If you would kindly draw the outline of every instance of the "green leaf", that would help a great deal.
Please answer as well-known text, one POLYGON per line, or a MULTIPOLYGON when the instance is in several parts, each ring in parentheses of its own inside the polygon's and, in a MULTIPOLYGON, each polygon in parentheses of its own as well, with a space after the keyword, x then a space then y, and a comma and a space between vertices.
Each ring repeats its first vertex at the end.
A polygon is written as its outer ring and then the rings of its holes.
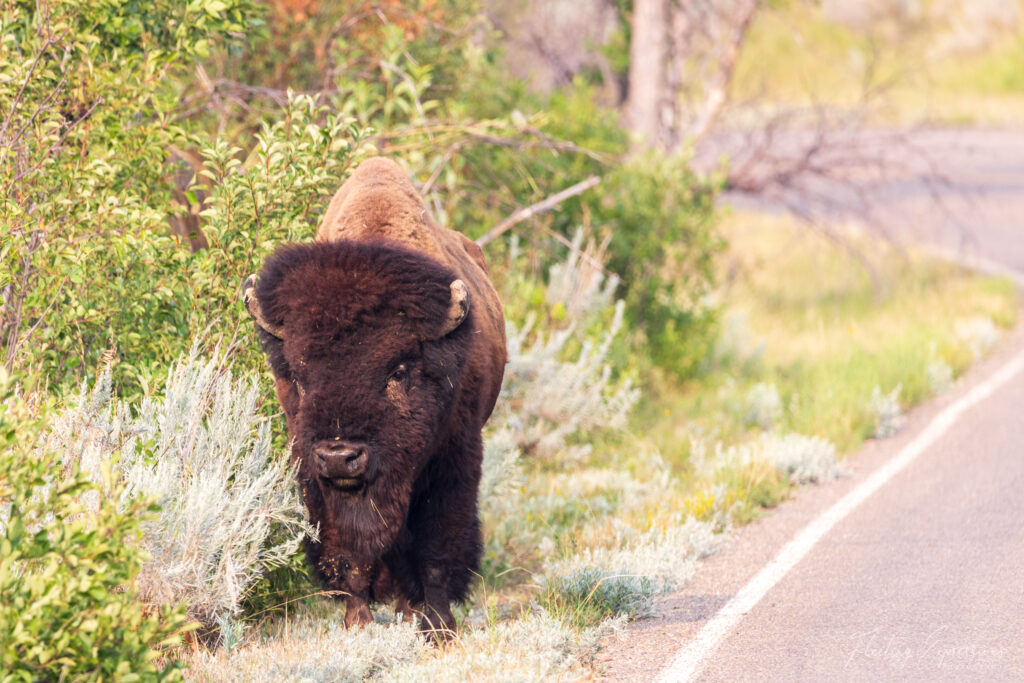
POLYGON ((14 514, 7 525, 7 539, 4 539, 12 546, 17 546, 20 542, 25 530, 24 520, 20 514, 14 514))

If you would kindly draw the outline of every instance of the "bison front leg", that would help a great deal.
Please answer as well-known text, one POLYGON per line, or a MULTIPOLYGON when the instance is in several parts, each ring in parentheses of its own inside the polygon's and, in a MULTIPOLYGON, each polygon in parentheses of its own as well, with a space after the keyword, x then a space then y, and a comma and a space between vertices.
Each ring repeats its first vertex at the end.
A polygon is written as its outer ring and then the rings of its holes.
POLYGON ((349 628, 356 626, 365 626, 373 621, 372 615, 369 608, 369 596, 372 579, 372 566, 351 564, 348 568, 347 576, 344 582, 347 595, 345 600, 346 604, 345 627, 349 628))
POLYGON ((423 590, 421 630, 433 634, 439 641, 455 633, 456 624, 450 605, 450 601, 464 601, 468 595, 471 581, 478 571, 482 544, 477 508, 477 489, 480 476, 480 456, 483 449, 478 434, 471 434, 460 447, 452 447, 447 458, 437 460, 431 477, 432 489, 408 519, 412 532, 416 571, 423 590))
POLYGON ((448 585, 450 581, 450 572, 445 566, 430 564, 425 564, 422 569, 421 578, 424 590, 424 601, 421 619, 421 631, 430 635, 438 641, 445 641, 455 634, 456 622, 450 607, 450 598, 448 594, 448 585))
MULTIPOLYGON (((382 564, 373 583, 372 592, 373 600, 379 602, 387 602, 393 599, 395 612, 405 622, 414 623, 418 613, 409 598, 395 579, 390 567, 386 564, 382 564)), ((391 557, 392 563, 395 558, 391 557)))
POLYGON ((372 564, 359 564, 335 557, 321 556, 319 567, 329 587, 336 587, 345 597, 346 612, 344 621, 346 628, 367 625, 373 621, 369 606, 372 577, 372 564))

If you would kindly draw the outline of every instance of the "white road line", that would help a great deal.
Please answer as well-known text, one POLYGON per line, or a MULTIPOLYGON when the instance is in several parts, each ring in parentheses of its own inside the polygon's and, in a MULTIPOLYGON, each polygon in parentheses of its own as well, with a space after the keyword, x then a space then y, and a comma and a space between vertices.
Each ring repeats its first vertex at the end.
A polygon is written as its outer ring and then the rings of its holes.
POLYGON ((746 613, 750 611, 814 546, 828 532, 860 504, 906 467, 947 432, 963 413, 988 397, 1017 374, 1024 368, 1024 353, 1016 356, 991 377, 937 415, 925 429, 893 458, 802 530, 708 622, 691 642, 679 651, 671 664, 658 679, 660 683, 689 680, 699 673, 705 659, 746 613))

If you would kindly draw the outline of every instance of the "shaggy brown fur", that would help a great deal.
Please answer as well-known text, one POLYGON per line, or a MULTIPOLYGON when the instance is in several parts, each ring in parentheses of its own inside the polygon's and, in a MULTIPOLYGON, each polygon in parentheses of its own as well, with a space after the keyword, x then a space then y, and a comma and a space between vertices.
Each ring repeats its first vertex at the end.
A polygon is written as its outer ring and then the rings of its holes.
POLYGON ((485 313, 477 316, 481 331, 504 349, 504 319, 500 301, 489 280, 483 252, 477 244, 460 233, 437 225, 430 217, 422 200, 403 171, 394 161, 381 157, 374 157, 363 162, 333 197, 318 229, 317 241, 325 242, 341 240, 372 242, 378 241, 406 247, 437 260, 448 267, 467 283, 475 306, 484 308, 485 313))
POLYGON ((377 158, 363 163, 332 200, 315 243, 283 246, 267 260, 253 293, 256 305, 249 308, 263 327, 259 334, 276 378, 276 389, 287 417, 302 492, 313 522, 320 525, 320 542, 307 544, 309 559, 330 588, 347 592, 346 625, 370 622, 368 601, 397 597, 400 608, 420 611, 423 629, 438 632, 455 629, 449 601, 465 598, 482 549, 476 502, 482 458, 481 428, 492 410, 501 385, 506 353, 501 305, 487 278, 480 250, 463 237, 433 224, 407 178, 393 162, 377 158), (469 295, 469 313, 449 333, 454 279, 464 281, 469 295))

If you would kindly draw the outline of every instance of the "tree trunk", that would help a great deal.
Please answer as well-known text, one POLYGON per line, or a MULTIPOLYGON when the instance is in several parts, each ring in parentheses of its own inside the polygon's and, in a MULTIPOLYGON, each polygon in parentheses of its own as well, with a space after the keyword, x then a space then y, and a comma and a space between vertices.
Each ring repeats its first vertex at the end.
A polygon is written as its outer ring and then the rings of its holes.
POLYGON ((631 27, 629 81, 624 116, 626 127, 638 135, 641 146, 656 146, 661 144, 661 101, 664 92, 667 8, 668 0, 635 0, 631 27))

